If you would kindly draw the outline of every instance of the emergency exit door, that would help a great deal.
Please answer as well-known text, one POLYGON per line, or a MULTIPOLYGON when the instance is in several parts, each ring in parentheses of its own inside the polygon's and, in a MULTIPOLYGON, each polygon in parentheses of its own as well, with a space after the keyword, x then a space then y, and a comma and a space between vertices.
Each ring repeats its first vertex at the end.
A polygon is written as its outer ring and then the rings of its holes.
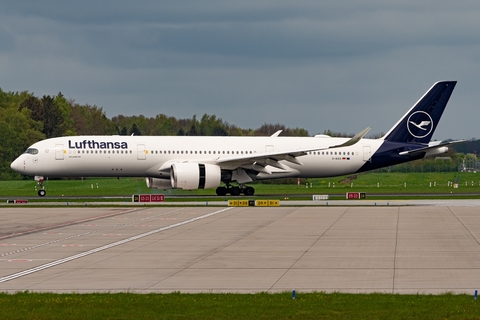
POLYGON ((64 148, 63 144, 56 144, 55 147, 55 159, 58 160, 63 160, 64 158, 64 148))
POLYGON ((145 160, 146 158, 146 149, 144 144, 141 144, 137 145, 137 159, 140 160, 145 160))
POLYGON ((363 146, 363 161, 371 161, 371 147, 369 146, 363 146))

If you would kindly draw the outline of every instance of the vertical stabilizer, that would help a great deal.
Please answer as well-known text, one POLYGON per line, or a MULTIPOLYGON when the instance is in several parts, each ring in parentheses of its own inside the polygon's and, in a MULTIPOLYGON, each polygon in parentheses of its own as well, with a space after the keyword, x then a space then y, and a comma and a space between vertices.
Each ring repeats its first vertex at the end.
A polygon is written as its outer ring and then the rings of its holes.
POLYGON ((385 135, 383 139, 388 141, 397 142, 417 143, 428 144, 430 141, 456 84, 456 81, 442 81, 434 84, 424 95, 385 135))

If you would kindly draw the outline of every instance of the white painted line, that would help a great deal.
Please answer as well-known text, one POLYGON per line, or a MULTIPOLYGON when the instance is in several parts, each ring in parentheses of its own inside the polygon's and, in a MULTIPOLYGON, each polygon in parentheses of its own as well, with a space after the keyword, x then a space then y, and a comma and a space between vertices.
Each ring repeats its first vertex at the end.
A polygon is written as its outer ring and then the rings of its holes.
POLYGON ((119 215, 127 213, 136 211, 138 209, 127 209, 129 210, 124 210, 119 212, 115 212, 108 214, 97 216, 87 218, 74 221, 71 221, 54 225, 51 225, 24 231, 5 235, 0 237, 0 239, 1 239, 28 234, 41 231, 43 230, 47 230, 61 227, 68 226, 84 222, 107 217, 119 215))
MULTIPOLYGON (((177 212, 184 209, 174 209, 176 210, 161 213, 156 215, 142 218, 129 223, 125 223, 107 226, 100 229, 95 230, 86 232, 81 234, 74 235, 67 237, 50 241, 32 246, 15 250, 16 251, 12 251, 0 254, 0 258, 3 257, 18 253, 23 252, 34 249, 44 246, 56 243, 67 240, 69 240, 80 237, 93 234, 99 232, 123 226, 140 221, 155 218, 155 217, 164 215, 177 212)), ((101 226, 96 224, 87 225, 82 223, 82 226, 101 226)), ((133 210, 129 210, 125 212, 128 213, 133 210)), ((137 210, 132 211, 138 211, 137 210)), ((109 216, 111 215, 106 215, 109 216)))
POLYGON ((58 260, 26 270, 10 275, 0 278, 0 283, 6 282, 17 278, 37 272, 46 269, 83 257, 123 244, 136 240, 170 229, 177 227, 209 217, 223 212, 233 208, 234 207, 229 207, 208 214, 177 223, 135 236, 119 241, 97 248, 78 254, 62 259, 58 260))

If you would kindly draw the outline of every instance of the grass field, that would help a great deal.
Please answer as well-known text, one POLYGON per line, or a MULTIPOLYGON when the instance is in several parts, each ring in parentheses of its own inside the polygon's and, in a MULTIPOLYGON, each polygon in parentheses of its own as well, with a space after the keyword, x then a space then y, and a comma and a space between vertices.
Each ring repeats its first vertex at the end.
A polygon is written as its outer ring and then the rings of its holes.
MULTIPOLYGON (((251 185, 255 187, 257 196, 268 195, 305 195, 318 194, 343 195, 349 191, 355 191, 366 192, 370 195, 379 194, 445 194, 480 194, 480 173, 456 173, 367 173, 349 176, 331 178, 302 180, 301 184, 274 184, 252 183, 251 185), (458 188, 453 188, 453 182, 458 182, 458 188)), ((144 178, 127 178, 115 179, 109 178, 93 179, 81 180, 51 180, 43 182, 49 197, 108 196, 129 197, 133 194, 146 193, 159 193, 167 195, 192 196, 215 196, 215 189, 189 191, 177 190, 159 190, 147 189, 144 178)), ((37 195, 36 182, 32 180, 20 180, 18 181, 0 181, 0 196, 33 197, 37 195)))
POLYGON ((298 293, 294 301, 290 293, 270 294, 265 293, 253 294, 133 294, 129 293, 113 294, 52 294, 18 293, 13 295, 0 294, 0 319, 204 319, 480 319, 480 301, 474 301, 473 296, 448 294, 438 295, 411 295, 318 293, 298 293))

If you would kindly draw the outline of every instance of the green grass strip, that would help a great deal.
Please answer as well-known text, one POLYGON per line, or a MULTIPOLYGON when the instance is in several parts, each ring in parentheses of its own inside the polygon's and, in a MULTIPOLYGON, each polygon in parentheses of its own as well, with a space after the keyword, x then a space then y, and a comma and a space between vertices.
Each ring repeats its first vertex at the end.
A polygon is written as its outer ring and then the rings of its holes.
MULTIPOLYGON (((369 195, 380 194, 451 194, 452 196, 464 194, 480 194, 480 173, 466 172, 456 172, 434 173, 423 172, 411 173, 380 173, 371 172, 360 174, 340 177, 303 180, 299 186, 294 179, 288 184, 271 183, 266 184, 260 183, 250 183, 256 190, 256 196, 281 195, 309 195, 316 194, 343 195, 347 192, 365 192, 369 195), (459 188, 453 187, 454 182, 459 188)), ((215 196, 215 189, 185 191, 181 190, 156 190, 148 189, 144 178, 93 178, 81 180, 49 180, 44 182, 48 197, 107 196, 128 197, 120 200, 125 202, 133 194, 149 193, 165 194, 166 198, 173 196, 215 196)), ((19 181, 0 181, 0 196, 23 197, 37 197, 36 182, 32 180, 21 180, 19 181)))
POLYGON ((448 294, 435 295, 361 294, 325 293, 298 293, 294 301, 290 292, 274 294, 263 293, 251 294, 135 294, 131 293, 99 294, 61 294, 21 292, 14 294, 0 294, 0 319, 480 319, 480 301, 474 301, 473 296, 448 294))

